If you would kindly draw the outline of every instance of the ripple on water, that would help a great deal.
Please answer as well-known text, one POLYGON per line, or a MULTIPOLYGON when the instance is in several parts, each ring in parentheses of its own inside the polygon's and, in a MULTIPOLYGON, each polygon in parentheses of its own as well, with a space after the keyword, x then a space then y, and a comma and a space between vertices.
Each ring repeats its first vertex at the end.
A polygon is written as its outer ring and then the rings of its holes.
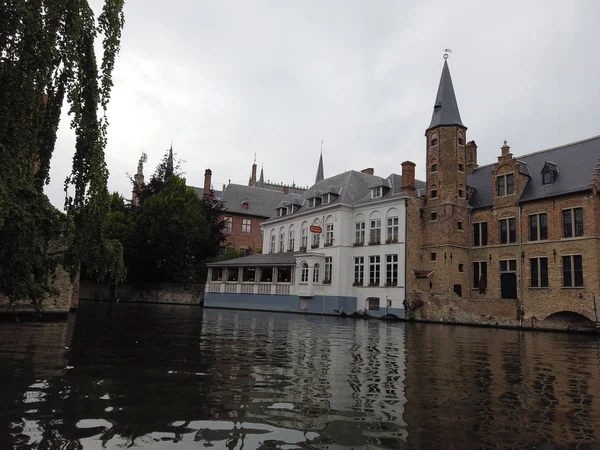
POLYGON ((116 449, 125 447, 186 450, 194 448, 261 449, 406 448, 410 449, 537 448, 546 444, 565 449, 578 443, 591 449, 600 439, 600 384, 599 341, 596 337, 414 324, 251 312, 206 310, 173 306, 82 302, 75 322, 28 326, 0 325, 0 397, 9 418, 11 436, 0 435, 0 448, 37 448, 44 438, 46 448, 116 449))

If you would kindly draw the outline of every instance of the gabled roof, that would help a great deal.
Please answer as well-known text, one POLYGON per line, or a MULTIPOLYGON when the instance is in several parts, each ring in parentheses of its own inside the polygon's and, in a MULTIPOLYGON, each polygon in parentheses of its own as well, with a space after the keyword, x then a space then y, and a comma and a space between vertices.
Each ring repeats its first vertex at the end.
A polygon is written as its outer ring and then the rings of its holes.
POLYGON ((225 188, 219 198, 224 204, 226 212, 267 218, 273 215, 274 210, 283 200, 290 201, 293 197, 282 192, 258 187, 235 184, 229 183, 225 188), (245 200, 248 204, 248 210, 244 209, 242 204, 245 200))
POLYGON ((430 125, 427 130, 440 126, 445 126, 456 125, 464 127, 461 120, 453 85, 447 61, 445 60, 434 106, 434 109, 430 125))
MULTIPOLYGON (((589 139, 519 157, 517 162, 521 163, 520 171, 529 176, 529 180, 518 202, 523 202, 589 190, 589 184, 600 158, 600 135, 589 139), (560 169, 560 176, 555 178, 554 183, 545 185, 542 181, 542 170, 549 160, 560 169), (525 164, 528 171, 523 172, 525 164)), ((475 189, 469 201, 470 205, 476 209, 492 207, 492 183, 491 172, 496 165, 492 164, 477 168, 467 179, 467 185, 475 189)))
MULTIPOLYGON (((391 174, 388 178, 384 178, 352 170, 323 180, 306 190, 306 192, 297 198, 296 202, 302 201, 302 206, 293 215, 307 211, 317 211, 322 208, 341 203, 349 205, 357 205, 370 202, 378 201, 396 196, 400 196, 405 195, 402 190, 402 180, 400 175, 396 174, 391 174), (309 208, 308 203, 303 201, 308 199, 321 196, 325 193, 339 191, 339 195, 334 198, 328 203, 309 208), (371 199, 370 187, 375 184, 389 187, 383 196, 377 199, 371 199)), ((420 181, 416 181, 416 186, 419 190, 425 187, 425 182, 420 181)), ((287 220, 291 215, 286 215, 287 220)), ((272 219, 277 219, 280 217, 275 217, 272 219)))

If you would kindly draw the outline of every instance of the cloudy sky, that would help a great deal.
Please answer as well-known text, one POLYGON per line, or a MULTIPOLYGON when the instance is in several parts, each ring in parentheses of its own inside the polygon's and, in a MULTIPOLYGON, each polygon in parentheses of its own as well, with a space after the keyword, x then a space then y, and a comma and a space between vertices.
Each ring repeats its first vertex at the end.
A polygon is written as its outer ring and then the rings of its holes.
MULTIPOLYGON (((109 189, 130 197, 131 188, 126 173, 134 173, 142 151, 149 155, 144 174, 150 175, 171 143, 183 165, 188 184, 202 186, 204 169, 212 168, 214 188, 220 189, 225 182, 247 184, 254 155, 270 181, 311 185, 314 181, 322 139, 325 177, 348 170, 374 167, 378 176, 400 171, 400 162, 409 159, 417 163, 417 177, 424 180, 425 130, 429 124, 443 62, 443 48, 452 48, 449 63, 463 123, 468 127, 467 138, 479 144, 479 164, 494 163, 505 138, 517 156, 600 134, 600 59, 598 55, 600 4, 597 0, 543 1, 422 0, 418 1, 292 0, 211 0, 126 0, 122 50, 116 64, 106 158, 110 172, 109 189)), ((70 170, 75 139, 63 119, 51 170, 51 183, 46 190, 54 205, 63 207, 63 181, 70 170)), ((98 10, 103 0, 90 0, 98 10)))

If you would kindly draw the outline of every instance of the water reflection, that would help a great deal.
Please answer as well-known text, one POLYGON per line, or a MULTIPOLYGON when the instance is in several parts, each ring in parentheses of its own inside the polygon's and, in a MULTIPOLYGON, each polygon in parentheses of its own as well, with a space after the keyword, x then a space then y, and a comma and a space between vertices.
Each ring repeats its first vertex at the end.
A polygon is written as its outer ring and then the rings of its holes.
POLYGON ((83 303, 79 312, 67 322, 51 324, 0 324, 0 394, 2 422, 9 425, 0 432, 0 448, 50 449, 55 448, 84 449, 137 447, 163 449, 213 448, 236 449, 448 448, 456 449, 512 447, 517 448, 566 448, 579 442, 591 448, 600 441, 600 382, 599 341, 596 337, 454 327, 251 312, 207 310, 177 306, 83 303))

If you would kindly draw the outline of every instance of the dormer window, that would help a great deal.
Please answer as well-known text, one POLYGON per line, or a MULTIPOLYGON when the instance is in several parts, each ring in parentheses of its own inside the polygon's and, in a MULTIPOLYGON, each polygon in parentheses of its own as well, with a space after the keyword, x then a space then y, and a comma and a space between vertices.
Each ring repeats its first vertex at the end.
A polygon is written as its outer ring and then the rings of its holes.
POLYGON ((242 207, 244 210, 248 210, 249 206, 248 202, 244 200, 242 203, 242 207))
POLYGON ((309 204, 309 208, 315 207, 320 205, 321 203, 321 198, 319 197, 314 197, 309 199, 308 198, 309 204))
POLYGON ((327 204, 331 202, 331 193, 327 193, 323 195, 322 200, 322 204, 327 204))
POLYGON ((373 199, 382 197, 383 193, 383 188, 382 186, 378 186, 371 189, 371 198, 373 199))
POLYGON ((285 207, 281 207, 283 208, 279 208, 279 216, 285 216, 287 213, 287 208, 285 207))
POLYGON ((556 164, 549 162, 545 162, 544 166, 542 170, 542 181, 543 185, 548 185, 553 184, 558 173, 558 167, 556 164))

